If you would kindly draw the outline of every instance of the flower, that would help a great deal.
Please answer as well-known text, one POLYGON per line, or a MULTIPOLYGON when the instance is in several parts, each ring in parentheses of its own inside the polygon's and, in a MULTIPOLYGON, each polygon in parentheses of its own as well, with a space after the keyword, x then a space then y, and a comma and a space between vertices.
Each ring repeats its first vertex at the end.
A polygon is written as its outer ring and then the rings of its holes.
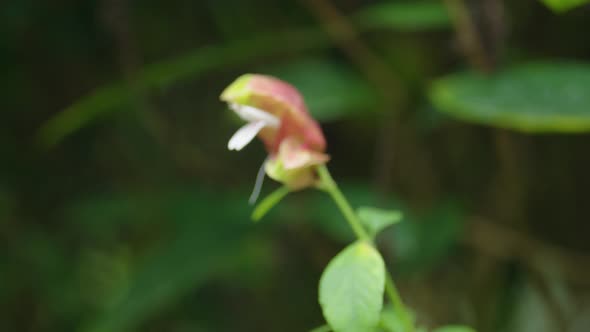
POLYGON ((324 164, 329 160, 329 156, 324 153, 326 146, 325 139, 319 125, 309 114, 302 97, 296 88, 285 82, 273 77, 256 74, 247 74, 240 77, 226 88, 222 93, 220 98, 227 103, 236 114, 247 123, 236 132, 229 140, 228 145, 229 150, 241 150, 257 136, 263 141, 269 154, 269 158, 265 165, 265 171, 272 178, 283 183, 293 190, 304 188, 316 184, 315 166, 324 164))

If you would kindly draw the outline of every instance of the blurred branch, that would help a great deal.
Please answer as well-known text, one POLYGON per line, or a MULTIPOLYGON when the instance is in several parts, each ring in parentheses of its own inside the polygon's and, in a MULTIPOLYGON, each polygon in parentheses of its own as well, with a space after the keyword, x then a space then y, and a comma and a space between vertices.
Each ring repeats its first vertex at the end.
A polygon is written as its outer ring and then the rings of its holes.
POLYGON ((496 184, 492 191, 492 198, 497 219, 502 222, 506 222, 516 226, 522 231, 528 229, 527 220, 527 184, 529 177, 529 172, 527 172, 527 154, 528 150, 525 144, 527 140, 527 136, 517 135, 505 129, 494 129, 494 146, 498 161, 498 171, 494 183, 496 184))
MULTIPOLYGON (((300 52, 324 47, 329 42, 324 34, 318 33, 317 29, 302 28, 285 31, 275 31, 271 33, 258 35, 254 38, 236 41, 229 43, 202 47, 178 57, 160 61, 144 66, 134 74, 136 80, 141 83, 134 87, 143 93, 152 89, 163 90, 176 83, 196 78, 210 71, 233 68, 247 63, 252 60, 285 54, 289 52, 300 52), (292 41, 277 49, 285 40, 292 41)), ((40 144, 47 148, 53 147, 69 135, 90 123, 98 117, 134 102, 134 93, 126 80, 118 80, 98 88, 53 116, 39 129, 38 138, 40 144)))
POLYGON ((144 126, 152 137, 155 138, 158 143, 162 143, 163 139, 164 131, 156 117, 157 114, 154 103, 151 102, 147 92, 141 89, 141 80, 138 74, 143 62, 138 47, 135 34, 133 30, 130 26, 129 5, 127 0, 101 0, 101 11, 102 9, 101 18, 106 29, 110 34, 114 41, 117 60, 120 69, 125 83, 129 88, 132 101, 137 118, 141 120, 144 126))
POLYGON ((115 41, 118 54, 118 62, 124 77, 126 83, 129 87, 132 95, 133 101, 137 108, 138 117, 152 136, 161 144, 166 140, 166 129, 162 126, 163 120, 158 117, 156 106, 150 100, 146 91, 141 86, 141 79, 138 74, 142 65, 142 60, 138 48, 135 35, 130 26, 129 5, 127 0, 102 0, 102 16, 105 26, 109 31, 115 41))
POLYGON ((484 0, 482 3, 484 17, 486 24, 486 32, 488 32, 488 43, 489 41, 488 53, 491 65, 495 66, 497 65, 499 56, 504 48, 507 27, 506 26, 505 8, 503 0, 484 0))
MULTIPOLYGON (((205 156, 201 149, 187 142, 179 141, 173 137, 174 130, 168 124, 165 118, 159 114, 157 104, 150 99, 149 92, 145 87, 145 78, 141 71, 143 64, 140 50, 137 44, 137 38, 130 24, 131 20, 129 13, 129 0, 102 0, 102 19, 106 28, 111 34, 115 41, 119 66, 123 75, 124 81, 130 92, 131 101, 134 105, 137 117, 145 129, 155 142, 165 149, 176 162, 184 169, 189 171, 196 170, 204 170, 209 173, 219 169, 224 163, 213 160, 213 156, 205 156)), ((226 170, 224 173, 232 174, 226 170)))
POLYGON ((381 98, 382 107, 386 116, 383 122, 378 143, 378 157, 376 174, 378 185, 382 191, 387 191, 391 184, 391 171, 393 167, 394 159, 393 134, 397 132, 399 109, 406 105, 407 94, 403 84, 392 72, 391 67, 360 40, 358 32, 352 24, 329 0, 302 0, 302 2, 323 26, 324 30, 357 65, 364 73, 366 77, 379 93, 381 98))
POLYGON ((556 298, 555 294, 552 291, 548 281, 538 270, 532 270, 529 272, 532 285, 538 289, 540 295, 543 299, 549 309, 549 313, 553 316, 555 322, 559 327, 559 331, 568 331, 569 321, 566 317, 565 310, 556 298))
POLYGON ((364 44, 359 37, 359 33, 352 24, 330 1, 324 0, 301 0, 310 11, 320 22, 327 33, 340 47, 359 67, 365 74, 367 78, 379 92, 383 100, 384 106, 392 106, 396 105, 398 101, 404 97, 404 92, 403 85, 393 73, 389 65, 364 44))
POLYGON ((534 270, 544 273, 546 269, 545 266, 554 266, 563 274, 564 278, 575 284, 590 286, 590 255, 574 252, 555 246, 547 244, 516 231, 499 225, 485 219, 476 217, 467 224, 464 239, 465 243, 477 250, 485 254, 501 260, 518 260, 524 265, 534 270))
POLYGON ((464 0, 444 0, 445 5, 446 5, 453 22, 457 35, 458 40, 462 50, 471 66, 483 72, 491 72, 493 68, 492 60, 487 56, 486 51, 480 37, 470 12, 465 3, 464 0))

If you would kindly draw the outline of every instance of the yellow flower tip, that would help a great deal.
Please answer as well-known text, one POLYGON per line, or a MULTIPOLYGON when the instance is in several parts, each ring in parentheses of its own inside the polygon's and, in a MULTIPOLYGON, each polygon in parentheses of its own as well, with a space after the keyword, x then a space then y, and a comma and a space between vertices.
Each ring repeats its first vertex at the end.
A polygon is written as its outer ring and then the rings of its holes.
POLYGON ((224 89, 220 96, 221 100, 228 103, 233 103, 246 104, 249 97, 252 93, 252 91, 249 87, 249 84, 256 75, 254 74, 244 74, 231 83, 226 89, 224 89))

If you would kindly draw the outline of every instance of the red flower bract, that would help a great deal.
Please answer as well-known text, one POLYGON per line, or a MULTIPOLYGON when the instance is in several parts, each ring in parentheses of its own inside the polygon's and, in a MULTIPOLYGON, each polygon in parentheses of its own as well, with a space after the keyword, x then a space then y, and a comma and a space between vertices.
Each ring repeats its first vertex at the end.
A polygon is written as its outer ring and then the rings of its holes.
POLYGON ((309 114, 303 98, 296 88, 285 82, 270 76, 254 74, 247 74, 240 77, 222 92, 221 99, 229 103, 250 106, 269 113, 280 119, 280 126, 275 130, 262 129, 260 136, 271 154, 277 153, 281 142, 288 137, 296 137, 306 146, 315 151, 325 151, 326 144, 323 134, 318 124, 309 114))
POLYGON ((298 189, 315 184, 315 166, 326 163, 329 157, 323 153, 326 147, 325 139, 319 125, 309 114, 303 98, 296 88, 286 82, 270 76, 254 74, 247 74, 240 77, 224 90, 220 97, 243 119, 249 123, 237 131, 227 146, 233 150, 239 150, 257 135, 264 142, 270 158, 266 166, 266 171, 268 175, 294 189, 298 189))

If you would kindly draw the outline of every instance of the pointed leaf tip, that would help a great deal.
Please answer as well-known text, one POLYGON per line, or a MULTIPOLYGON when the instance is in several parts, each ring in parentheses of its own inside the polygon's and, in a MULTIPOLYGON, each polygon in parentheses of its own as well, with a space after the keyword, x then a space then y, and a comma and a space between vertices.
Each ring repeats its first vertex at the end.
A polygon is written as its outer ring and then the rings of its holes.
POLYGON ((374 237, 380 232, 384 229, 391 225, 395 224, 401 221, 403 216, 401 212, 397 210, 387 210, 371 207, 360 207, 357 211, 357 213, 362 222, 367 228, 371 236, 374 237))

